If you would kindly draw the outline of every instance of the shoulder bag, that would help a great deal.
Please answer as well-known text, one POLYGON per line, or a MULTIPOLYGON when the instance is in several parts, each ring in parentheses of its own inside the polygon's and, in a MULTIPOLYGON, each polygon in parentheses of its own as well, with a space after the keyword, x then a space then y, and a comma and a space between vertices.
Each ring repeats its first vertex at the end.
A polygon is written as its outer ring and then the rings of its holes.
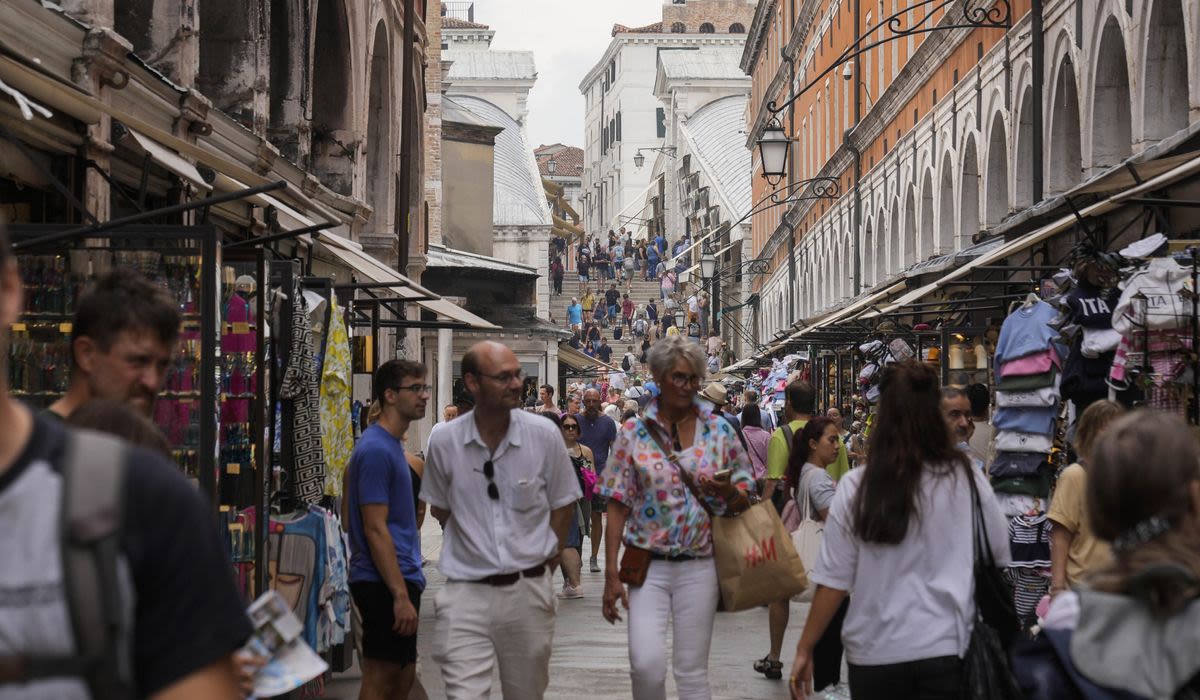
POLYGON ((1005 581, 995 563, 989 544, 978 487, 975 483, 974 473, 968 476, 973 496, 973 571, 975 586, 975 613, 974 626, 963 662, 961 697, 976 700, 1019 700, 1023 697, 1011 670, 1006 650, 1010 648, 1019 628, 1012 590, 1005 581))
POLYGON ((681 465, 673 452, 667 448, 656 427, 643 420, 648 432, 678 473, 691 493, 710 517, 714 557, 721 597, 721 610, 731 612, 759 607, 797 594, 807 588, 808 582, 803 565, 774 507, 768 502, 757 502, 736 516, 717 517, 698 489, 692 475, 681 465))
MULTIPOLYGON (((791 503, 803 502, 802 516, 799 526, 791 532, 791 540, 802 562, 806 572, 813 570, 819 556, 825 523, 813 519, 811 511, 811 499, 808 494, 808 487, 816 471, 811 469, 808 474, 801 477, 800 484, 791 503)), ((816 586, 810 581, 806 588, 792 599, 801 602, 811 602, 816 586)))

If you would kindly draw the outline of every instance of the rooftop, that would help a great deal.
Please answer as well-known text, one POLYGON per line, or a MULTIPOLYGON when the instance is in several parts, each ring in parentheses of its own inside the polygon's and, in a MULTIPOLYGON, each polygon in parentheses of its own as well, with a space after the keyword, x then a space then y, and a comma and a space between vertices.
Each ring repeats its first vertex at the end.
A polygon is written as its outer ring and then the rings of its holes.
POLYGON ((534 53, 527 51, 506 51, 488 50, 485 46, 478 49, 452 49, 443 54, 444 58, 453 62, 447 77, 448 82, 456 83, 465 80, 535 80, 537 76, 534 53))
POLYGON ((719 99, 701 108, 683 126, 684 135, 690 145, 694 160, 698 160, 700 168, 718 187, 720 195, 732 210, 724 214, 729 218, 740 217, 750 210, 752 196, 751 155, 741 131, 745 126, 746 95, 735 95, 719 99))
POLYGON ((630 27, 620 24, 614 24, 611 33, 612 37, 623 33, 635 33, 656 34, 663 33, 663 23, 661 21, 639 27, 630 27))
POLYGON ((581 177, 584 167, 584 151, 580 148, 571 146, 561 147, 556 146, 554 151, 543 151, 544 146, 534 150, 540 174, 544 176, 565 177, 581 177), (552 159, 556 164, 555 172, 551 174, 548 169, 547 165, 552 159))
POLYGON ((443 29, 490 29, 489 25, 466 20, 451 16, 444 16, 442 19, 442 25, 443 29))
POLYGON ((665 51, 660 53, 659 58, 662 69, 668 79, 679 80, 692 80, 697 79, 749 81, 749 77, 740 69, 739 62, 743 51, 741 47, 729 46, 727 47, 705 47, 698 51, 683 52, 679 51, 665 51))
MULTIPOLYGON (((523 127, 498 106, 482 98, 465 95, 454 95, 453 100, 485 122, 505 127, 496 137, 494 155, 494 187, 493 224, 500 226, 552 226, 552 220, 544 189, 532 151, 527 144, 523 127)), ((750 171, 747 164, 747 178, 750 171)))

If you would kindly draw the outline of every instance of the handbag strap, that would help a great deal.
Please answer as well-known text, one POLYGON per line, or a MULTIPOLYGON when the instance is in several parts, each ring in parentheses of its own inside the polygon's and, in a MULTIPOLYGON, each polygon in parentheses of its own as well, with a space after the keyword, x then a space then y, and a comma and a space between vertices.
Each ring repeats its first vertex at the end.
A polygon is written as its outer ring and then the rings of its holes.
POLYGON ((994 568, 995 562, 993 554, 988 542, 986 531, 986 526, 984 522, 980 495, 973 471, 968 471, 968 481, 972 494, 973 555, 973 560, 975 564, 979 563, 982 554, 983 562, 988 566, 994 568))
POLYGON ((815 470, 809 470, 809 472, 802 475, 796 491, 793 497, 798 501, 802 499, 803 506, 802 511, 802 522, 811 519, 810 500, 808 493, 808 486, 811 482, 815 470))
POLYGON ((709 505, 699 492, 692 476, 679 462, 673 451, 667 448, 659 432, 659 427, 651 422, 644 419, 640 419, 647 432, 666 457, 668 461, 677 471, 688 489, 710 518, 715 518, 714 513, 709 505))

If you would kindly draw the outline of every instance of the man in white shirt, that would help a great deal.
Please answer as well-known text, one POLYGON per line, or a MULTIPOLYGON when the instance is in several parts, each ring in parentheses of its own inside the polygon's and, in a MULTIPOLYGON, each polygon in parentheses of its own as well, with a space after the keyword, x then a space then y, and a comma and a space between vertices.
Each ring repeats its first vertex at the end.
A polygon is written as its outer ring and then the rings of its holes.
POLYGON ((548 668, 554 630, 556 603, 551 572, 557 567, 576 502, 583 496, 560 433, 551 421, 520 409, 524 377, 516 355, 501 343, 486 341, 475 345, 461 358, 464 383, 477 401, 473 412, 451 422, 431 437, 421 496, 444 528, 439 568, 448 581, 435 598, 436 616, 433 657, 441 669, 449 700, 489 698, 494 665, 498 664, 503 696, 508 700, 541 699, 549 682, 548 668))

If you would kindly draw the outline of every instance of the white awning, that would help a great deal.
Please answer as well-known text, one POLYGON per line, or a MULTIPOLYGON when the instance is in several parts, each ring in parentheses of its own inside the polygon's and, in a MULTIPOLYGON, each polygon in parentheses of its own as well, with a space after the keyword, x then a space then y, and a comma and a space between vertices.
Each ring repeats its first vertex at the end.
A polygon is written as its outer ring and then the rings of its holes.
MULTIPOLYGON (((281 230, 290 231, 316 226, 315 221, 266 193, 259 193, 246 197, 246 200, 261 207, 274 207, 281 230)), ((225 192, 234 192, 250 188, 246 184, 225 175, 218 173, 214 182, 216 189, 225 192)), ((307 243, 312 241, 310 236, 306 235, 298 239, 307 243)))
MULTIPOLYGON (((740 240, 735 242, 714 253, 714 258, 718 258, 739 244, 740 240)), ((690 267, 684 270, 678 277, 682 278, 700 267, 700 263, 698 261, 690 267)))
POLYGON ((123 141, 132 149, 146 154, 169 171, 174 173, 202 191, 207 192, 212 191, 212 186, 204 180, 195 166, 182 157, 176 152, 160 144, 151 138, 129 128, 123 141))
MULTIPOLYGON (((658 181, 664 177, 664 173, 659 173, 657 176, 653 177, 648 185, 624 208, 615 215, 612 220, 616 225, 609 226, 614 230, 619 230, 621 227, 620 221, 621 217, 627 215, 631 208, 641 203, 640 207, 634 211, 638 214, 642 213, 649 203, 646 199, 646 195, 657 185, 658 181)), ((632 237, 636 240, 640 238, 639 233, 645 229, 645 224, 638 223, 632 237)), ((640 219, 643 217, 635 217, 640 219)))
POLYGON ((401 301, 409 300, 442 319, 463 323, 474 329, 495 330, 499 327, 443 298, 406 277, 365 252, 355 242, 333 235, 322 235, 318 241, 320 249, 328 253, 359 274, 373 282, 397 285, 387 288, 398 296, 401 301))

